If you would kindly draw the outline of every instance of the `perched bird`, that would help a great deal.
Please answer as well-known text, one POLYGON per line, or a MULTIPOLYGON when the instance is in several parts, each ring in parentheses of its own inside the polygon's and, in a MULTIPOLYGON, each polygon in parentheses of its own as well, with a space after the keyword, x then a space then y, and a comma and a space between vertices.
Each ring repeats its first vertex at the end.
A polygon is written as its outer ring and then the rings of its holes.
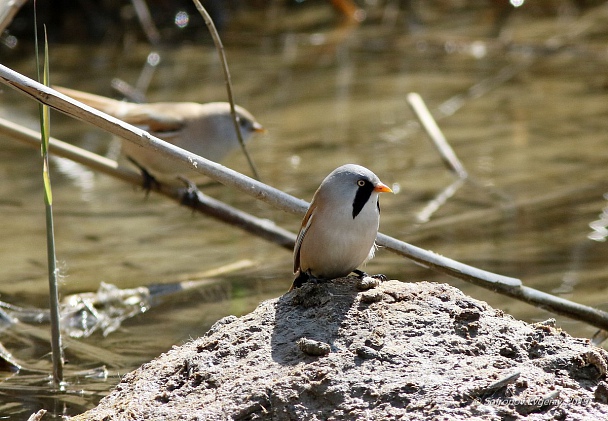
POLYGON ((376 248, 375 241, 379 225, 379 192, 393 192, 387 185, 383 184, 373 172, 359 165, 348 164, 337 168, 325 178, 315 193, 309 208, 302 222, 294 250, 294 272, 296 276, 291 289, 299 287, 311 278, 316 279, 332 279, 346 276, 353 271, 362 277, 366 273, 356 270, 360 265, 373 257, 376 248))
MULTIPOLYGON (((58 91, 101 111, 146 130, 151 134, 186 150, 216 162, 220 161, 231 151, 240 146, 232 118, 229 102, 215 102, 202 104, 190 102, 164 102, 140 104, 122 101, 62 87, 53 87, 58 91)), ((169 160, 165 159, 151 150, 147 150, 131 142, 122 141, 122 153, 155 178, 167 182, 175 182, 177 175, 196 178, 195 173, 185 174, 169 160)), ((261 124, 257 122, 253 115, 240 106, 235 106, 243 141, 248 141, 254 133, 265 131, 261 124)))

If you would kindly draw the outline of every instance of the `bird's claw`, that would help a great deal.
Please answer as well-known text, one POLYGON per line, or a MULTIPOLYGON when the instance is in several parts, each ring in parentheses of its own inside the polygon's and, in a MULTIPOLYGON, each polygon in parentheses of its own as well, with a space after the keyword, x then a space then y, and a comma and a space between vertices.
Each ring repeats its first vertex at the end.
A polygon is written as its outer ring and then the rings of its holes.
POLYGON ((383 282, 387 281, 389 279, 385 275, 381 274, 370 275, 365 272, 359 270, 355 270, 354 273, 358 275, 357 284, 357 288, 360 290, 368 290, 379 286, 383 282))
POLYGON ((377 280, 381 282, 385 282, 388 281, 388 277, 386 275, 382 274, 378 274, 370 275, 363 271, 357 269, 357 270, 352 271, 361 279, 363 279, 367 277, 370 277, 377 280))
POLYGON ((151 174, 140 164, 136 160, 131 157, 127 157, 128 160, 139 169, 143 179, 142 186, 145 192, 145 195, 147 198, 151 190, 158 190, 160 187, 160 182, 151 174))
POLYGON ((388 277, 386 275, 382 274, 374 274, 376 275, 371 275, 371 277, 380 281, 381 282, 386 282, 388 281, 388 277))
POLYGON ((288 290, 291 291, 294 289, 302 287, 305 283, 311 283, 315 284, 320 283, 326 281, 326 280, 318 278, 314 276, 308 272, 303 272, 299 271, 298 274, 294 280, 290 289, 288 290))
POLYGON ((201 203, 201 202, 198 196, 202 194, 198 188, 195 183, 180 175, 178 177, 186 186, 182 195, 180 203, 185 206, 193 208, 196 208, 197 204, 201 203))

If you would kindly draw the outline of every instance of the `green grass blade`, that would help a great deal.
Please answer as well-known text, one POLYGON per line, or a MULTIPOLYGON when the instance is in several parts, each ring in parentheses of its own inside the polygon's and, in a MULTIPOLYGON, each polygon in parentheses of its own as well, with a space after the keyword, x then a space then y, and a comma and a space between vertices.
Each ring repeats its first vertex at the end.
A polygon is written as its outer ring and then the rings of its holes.
MULTIPOLYGON (((41 151, 43 159, 43 177, 44 183, 45 203, 48 205, 52 205, 52 193, 48 163, 48 154, 50 123, 50 107, 47 105, 41 104, 41 151)), ((50 86, 49 57, 46 25, 44 28, 45 44, 44 61, 43 84, 46 86, 50 86)))
MULTIPOLYGON (((47 255, 51 328, 51 339, 53 374, 54 385, 63 388, 63 353, 60 326, 59 297, 58 290, 58 274, 56 262, 56 255, 52 206, 52 194, 50 178, 48 151, 50 132, 50 107, 39 103, 39 112, 41 132, 41 152, 43 163, 43 176, 47 239, 47 255)), ((44 52, 44 69, 42 79, 44 85, 49 86, 50 81, 48 39, 45 25, 44 30, 45 47, 44 52)), ((39 56, 36 10, 36 1, 34 7, 35 42, 36 64, 38 81, 41 80, 39 56)))

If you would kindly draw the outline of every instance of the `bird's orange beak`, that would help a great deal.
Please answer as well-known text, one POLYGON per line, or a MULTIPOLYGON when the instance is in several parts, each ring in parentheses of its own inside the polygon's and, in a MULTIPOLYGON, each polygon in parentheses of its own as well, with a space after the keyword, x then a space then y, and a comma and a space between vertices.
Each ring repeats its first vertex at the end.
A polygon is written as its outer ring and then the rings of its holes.
POLYGON ((393 193, 393 190, 389 187, 386 185, 382 183, 380 183, 374 187, 374 191, 379 192, 388 192, 393 193))
POLYGON ((253 127, 253 131, 257 133, 266 133, 267 131, 262 125, 256 122, 254 122, 253 127))

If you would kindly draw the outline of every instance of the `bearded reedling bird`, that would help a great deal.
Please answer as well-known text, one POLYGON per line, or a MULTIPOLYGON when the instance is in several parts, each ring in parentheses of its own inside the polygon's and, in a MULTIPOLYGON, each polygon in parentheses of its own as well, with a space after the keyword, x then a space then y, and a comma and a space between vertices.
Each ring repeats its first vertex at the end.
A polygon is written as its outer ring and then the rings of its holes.
POLYGON ((375 241, 379 226, 379 193, 393 191, 372 172, 360 165, 348 164, 337 168, 325 178, 315 193, 309 208, 303 220, 294 251, 294 272, 296 276, 291 289, 299 287, 310 279, 331 279, 347 276, 353 271, 363 278, 366 274, 356 268, 373 257, 376 248, 375 241))
MULTIPOLYGON (((218 163, 231 151, 240 146, 233 122, 229 102, 215 102, 202 104, 190 102, 164 102, 140 104, 122 101, 63 87, 53 87, 58 91, 83 103, 147 131, 151 134, 177 146, 218 163)), ((165 159, 151 150, 147 150, 131 142, 122 141, 122 153, 155 178, 166 182, 175 183, 177 175, 185 175, 180 169, 176 169, 172 161, 165 159)), ((250 112, 239 106, 235 106, 243 141, 247 142, 254 133, 266 131, 257 121, 250 112)), ((188 175, 196 178, 195 171, 188 175)))

